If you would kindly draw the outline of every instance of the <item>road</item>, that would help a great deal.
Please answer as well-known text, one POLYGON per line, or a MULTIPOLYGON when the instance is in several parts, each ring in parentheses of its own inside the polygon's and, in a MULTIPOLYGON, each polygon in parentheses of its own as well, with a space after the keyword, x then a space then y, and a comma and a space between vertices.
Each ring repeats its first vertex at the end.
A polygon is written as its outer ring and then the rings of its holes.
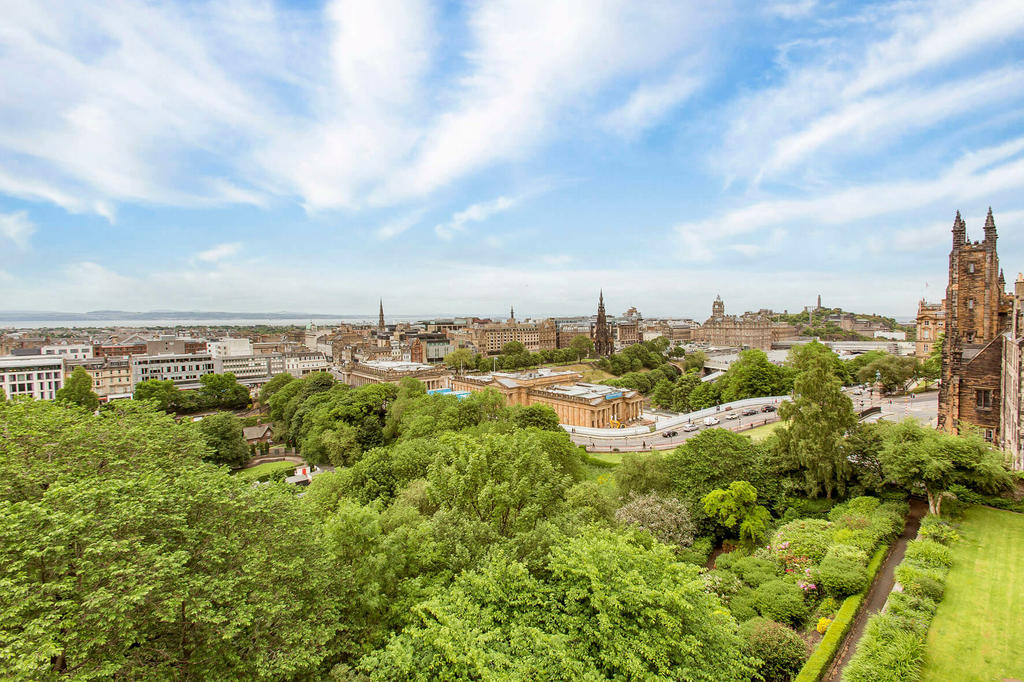
MULTIPOLYGON (((692 422, 700 427, 698 431, 686 432, 679 426, 657 429, 650 433, 633 436, 619 436, 612 432, 605 436, 594 436, 570 433, 570 438, 575 444, 585 446, 588 451, 594 452, 659 450, 674 448, 707 428, 725 428, 740 432, 777 421, 777 412, 759 413, 752 416, 740 416, 735 419, 725 419, 726 415, 739 413, 742 409, 718 413, 720 423, 714 427, 705 427, 702 419, 696 419, 692 422), (679 434, 667 439, 662 432, 676 430, 679 434)), ((909 416, 914 417, 924 424, 935 426, 937 414, 937 392, 930 392, 912 396, 885 397, 880 400, 877 394, 865 393, 859 396, 847 391, 853 401, 855 410, 859 412, 870 407, 877 406, 881 408, 881 412, 864 419, 869 422, 885 419, 892 421, 900 421, 909 416)), ((664 415, 665 411, 658 411, 658 415, 664 415)), ((764 402, 771 403, 771 399, 764 402)))

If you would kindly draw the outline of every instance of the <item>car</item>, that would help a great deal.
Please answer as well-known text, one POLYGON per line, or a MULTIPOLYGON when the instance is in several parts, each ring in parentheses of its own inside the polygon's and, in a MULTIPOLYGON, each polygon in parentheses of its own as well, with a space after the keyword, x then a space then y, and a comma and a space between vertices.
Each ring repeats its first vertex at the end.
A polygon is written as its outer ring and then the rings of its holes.
POLYGON ((862 389, 858 388, 852 391, 852 395, 856 395, 858 396, 863 394, 864 392, 862 389))
POLYGON ((740 415, 739 414, 734 412, 727 415, 726 415, 725 419, 729 420, 733 420, 738 419, 740 415))
POLYGON ((699 430, 699 426, 691 423, 684 426, 683 429, 684 432, 691 432, 699 430))
POLYGON ((742 411, 742 416, 750 416, 755 415, 758 413, 756 409, 752 408, 749 408, 742 411))
POLYGON ((760 411, 763 413, 775 412, 777 409, 775 405, 769 404, 763 406, 760 411))
POLYGON ((669 430, 669 431, 662 432, 662 434, 661 434, 663 438, 669 438, 674 437, 678 435, 678 431, 673 430, 669 430))

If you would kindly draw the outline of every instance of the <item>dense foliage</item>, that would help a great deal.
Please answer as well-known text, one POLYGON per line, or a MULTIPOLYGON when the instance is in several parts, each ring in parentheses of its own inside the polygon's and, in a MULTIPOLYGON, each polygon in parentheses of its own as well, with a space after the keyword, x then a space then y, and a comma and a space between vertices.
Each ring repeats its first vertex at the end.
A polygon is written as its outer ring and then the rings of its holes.
POLYGON ((205 374, 200 377, 200 388, 196 390, 179 390, 172 380, 151 379, 140 382, 136 385, 133 397, 137 401, 154 401, 160 410, 182 413, 188 413, 212 409, 238 409, 246 407, 249 402, 249 389, 238 382, 234 374, 229 372, 222 374, 205 374))

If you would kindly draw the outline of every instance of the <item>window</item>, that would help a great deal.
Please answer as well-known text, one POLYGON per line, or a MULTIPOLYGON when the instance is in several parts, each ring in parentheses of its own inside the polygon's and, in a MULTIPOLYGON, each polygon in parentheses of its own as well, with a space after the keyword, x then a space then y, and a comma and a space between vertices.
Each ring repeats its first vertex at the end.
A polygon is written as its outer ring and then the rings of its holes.
POLYGON ((994 436, 994 430, 990 429, 985 429, 984 434, 985 440, 988 442, 993 442, 994 436))
POLYGON ((968 309, 973 309, 974 305, 974 299, 973 298, 969 299, 968 300, 967 305, 968 303, 968 309))
POLYGON ((968 266, 968 273, 972 275, 975 271, 975 264, 973 263, 969 263, 968 266))
POLYGON ((985 389, 986 390, 976 390, 976 407, 979 409, 991 409, 993 405, 993 391, 985 389))

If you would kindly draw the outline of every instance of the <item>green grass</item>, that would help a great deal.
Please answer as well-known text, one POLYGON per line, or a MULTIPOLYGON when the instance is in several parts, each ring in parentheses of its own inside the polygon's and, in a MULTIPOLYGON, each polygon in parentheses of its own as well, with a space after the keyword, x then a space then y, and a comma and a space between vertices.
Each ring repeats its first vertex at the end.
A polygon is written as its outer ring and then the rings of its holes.
POLYGON ((768 438, 782 423, 780 420, 779 421, 765 425, 759 426, 749 430, 738 432, 749 437, 756 442, 762 441, 768 438))
POLYGON ((938 682, 953 679, 966 681, 996 681, 1008 678, 1024 678, 1024 659, 1020 651, 1020 642, 1024 640, 1024 515, 981 507, 971 507, 966 512, 960 529, 961 541, 953 545, 954 565, 947 578, 945 594, 928 634, 924 668, 921 680, 938 682))
POLYGON ((235 475, 240 478, 252 481, 268 480, 276 478, 282 480, 291 474, 292 471, 298 466, 296 463, 287 461, 280 461, 276 462, 269 462, 238 471, 235 475))

